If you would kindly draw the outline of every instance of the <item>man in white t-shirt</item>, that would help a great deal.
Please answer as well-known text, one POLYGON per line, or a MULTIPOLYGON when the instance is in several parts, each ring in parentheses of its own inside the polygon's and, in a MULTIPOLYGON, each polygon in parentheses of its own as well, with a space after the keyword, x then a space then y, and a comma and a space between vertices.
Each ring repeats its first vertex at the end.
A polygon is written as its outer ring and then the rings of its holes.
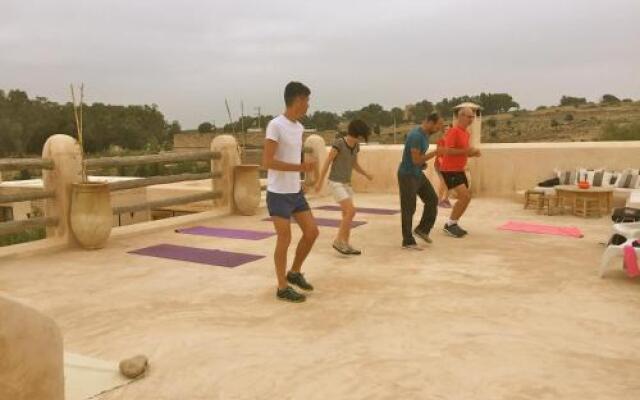
POLYGON ((302 265, 313 245, 319 233, 316 223, 302 190, 300 173, 314 170, 315 162, 302 162, 303 126, 299 121, 308 111, 310 91, 304 84, 297 82, 290 82, 285 88, 284 98, 286 106, 285 112, 271 120, 267 127, 263 156, 264 167, 268 169, 267 186, 267 206, 277 234, 277 242, 274 254, 275 267, 278 283, 277 298, 284 301, 301 302, 306 301, 306 296, 295 291, 289 284, 295 285, 301 289, 308 291, 313 290, 313 286, 308 283, 301 272, 302 265), (295 257, 290 271, 287 274, 287 254, 291 239, 291 217, 293 217, 301 229, 303 234, 297 246, 295 257))

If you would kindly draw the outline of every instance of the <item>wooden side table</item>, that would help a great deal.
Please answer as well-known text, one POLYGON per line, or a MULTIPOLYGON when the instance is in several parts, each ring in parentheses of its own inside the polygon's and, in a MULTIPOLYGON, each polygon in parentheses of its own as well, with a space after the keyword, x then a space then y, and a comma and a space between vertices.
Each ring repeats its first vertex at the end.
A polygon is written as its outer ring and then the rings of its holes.
POLYGON ((590 200, 594 200, 594 202, 588 202, 589 204, 585 206, 584 199, 580 201, 580 207, 595 208, 597 203, 597 207, 600 211, 601 215, 610 213, 612 207, 613 197, 613 188, 603 187, 592 187, 588 189, 582 189, 575 185, 560 185, 555 187, 557 197, 557 201, 556 205, 562 204, 570 210, 573 215, 584 216, 584 211, 582 210, 578 213, 576 213, 579 198, 590 200))

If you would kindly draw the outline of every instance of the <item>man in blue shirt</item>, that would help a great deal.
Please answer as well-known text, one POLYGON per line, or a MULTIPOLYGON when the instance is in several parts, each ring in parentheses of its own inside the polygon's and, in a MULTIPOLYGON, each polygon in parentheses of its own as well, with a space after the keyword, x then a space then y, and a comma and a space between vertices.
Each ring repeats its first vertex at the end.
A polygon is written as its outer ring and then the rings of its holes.
POLYGON ((443 125, 443 119, 436 112, 427 116, 422 124, 411 130, 407 136, 400 165, 398 171, 398 179, 400 196, 403 240, 402 247, 407 249, 422 250, 417 244, 414 238, 413 233, 428 243, 432 243, 429 234, 435 222, 437 214, 438 197, 432 185, 423 173, 428 160, 436 156, 436 151, 427 153, 429 145, 429 136, 441 130, 443 125), (416 207, 416 199, 418 195, 424 204, 423 214, 420 222, 412 234, 412 222, 416 207))

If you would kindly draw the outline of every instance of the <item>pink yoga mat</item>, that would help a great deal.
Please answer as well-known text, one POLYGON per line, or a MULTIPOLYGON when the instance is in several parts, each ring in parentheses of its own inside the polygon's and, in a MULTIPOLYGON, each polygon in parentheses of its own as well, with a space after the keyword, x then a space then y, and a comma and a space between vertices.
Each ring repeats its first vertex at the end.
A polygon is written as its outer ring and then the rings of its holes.
POLYGON ((636 248, 632 245, 624 246, 624 263, 626 272, 629 278, 634 278, 640 275, 640 271, 637 258, 636 252, 636 248))
POLYGON ((584 235, 577 227, 568 227, 556 226, 517 221, 508 221, 497 229, 527 233, 542 234, 565 236, 577 238, 582 238, 584 235))

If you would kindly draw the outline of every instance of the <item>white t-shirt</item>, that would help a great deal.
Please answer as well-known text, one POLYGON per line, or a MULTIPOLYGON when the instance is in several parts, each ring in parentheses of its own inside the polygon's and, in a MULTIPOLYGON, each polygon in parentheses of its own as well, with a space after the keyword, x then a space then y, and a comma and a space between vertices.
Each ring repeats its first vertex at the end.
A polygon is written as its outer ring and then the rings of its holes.
MULTIPOLYGON (((304 128, 302 124, 298 122, 293 122, 283 115, 279 115, 270 121, 266 129, 266 138, 277 142, 278 144, 274 157, 277 160, 288 163, 295 164, 301 164, 302 140, 304 128)), ((288 194, 300 192, 301 188, 300 177, 300 172, 294 171, 280 171, 269 169, 267 175, 267 190, 273 193, 288 194)))

